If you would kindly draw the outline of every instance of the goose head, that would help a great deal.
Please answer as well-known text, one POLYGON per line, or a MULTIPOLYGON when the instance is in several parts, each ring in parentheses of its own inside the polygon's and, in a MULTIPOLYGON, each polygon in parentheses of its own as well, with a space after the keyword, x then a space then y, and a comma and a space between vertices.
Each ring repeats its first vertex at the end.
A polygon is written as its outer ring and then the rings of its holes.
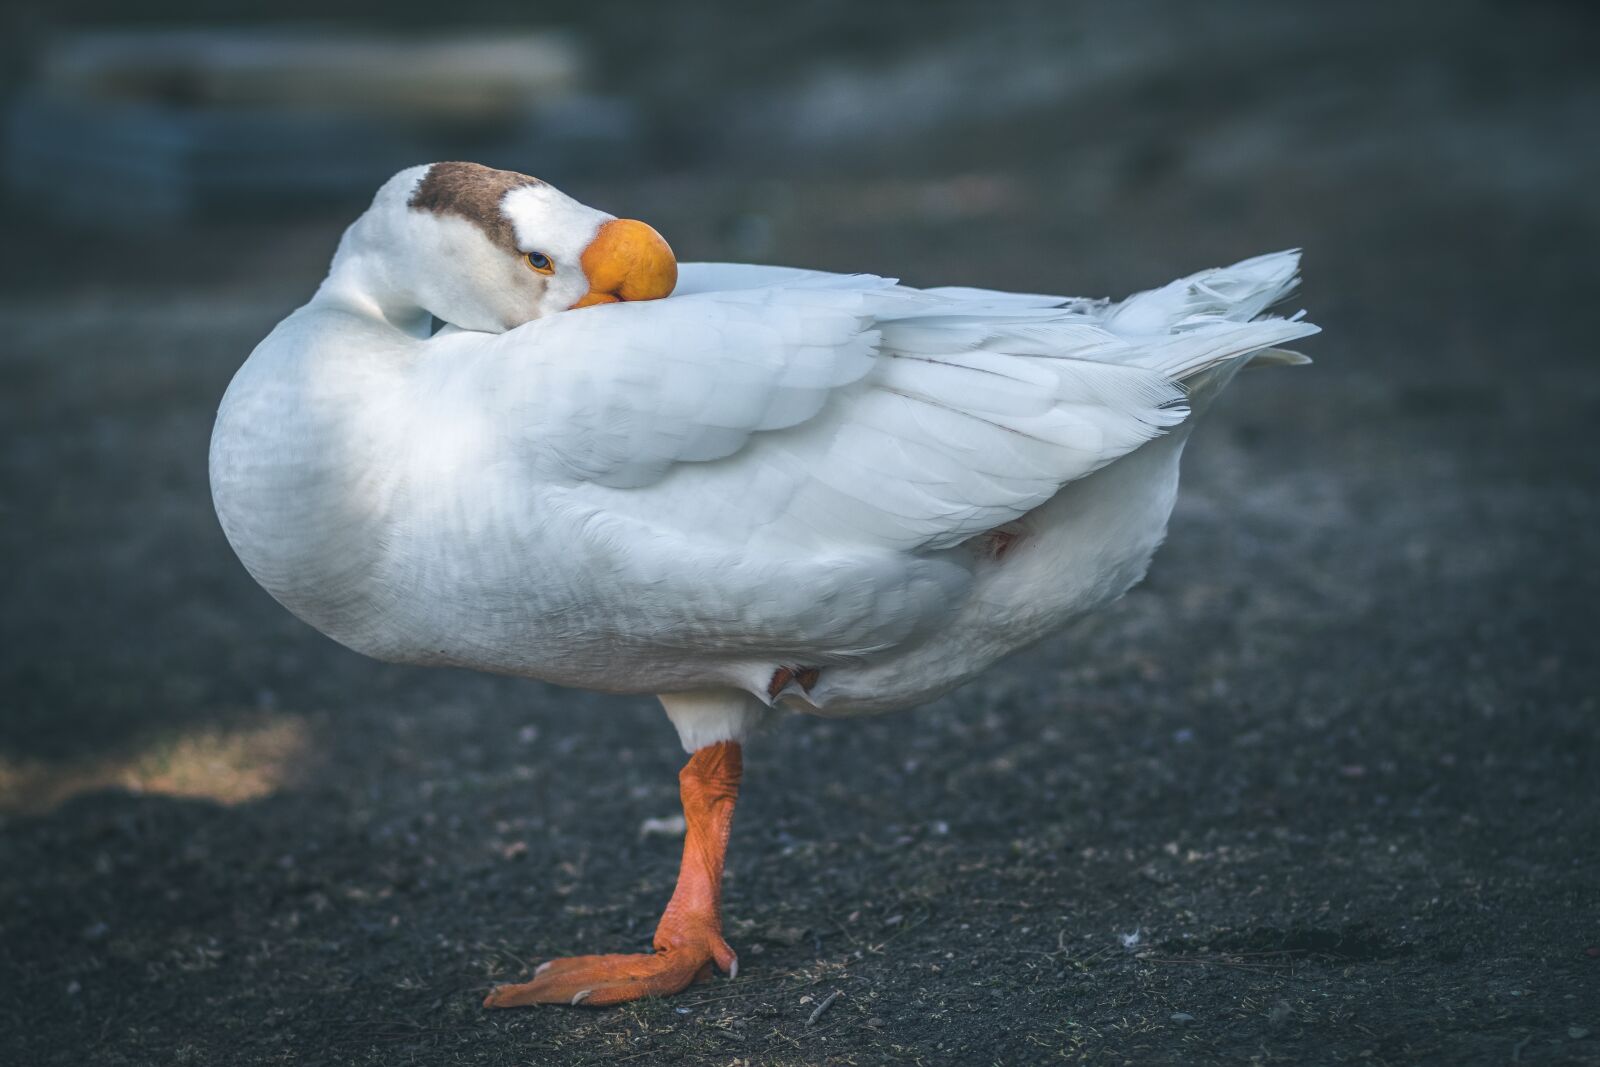
POLYGON ((535 177, 464 162, 443 162, 406 169, 383 185, 369 210, 346 232, 325 287, 373 304, 391 323, 413 332, 426 329, 429 315, 463 329, 499 333, 544 316, 598 304, 666 297, 676 285, 677 265, 669 245, 653 228, 638 220, 620 219, 582 204, 535 177))

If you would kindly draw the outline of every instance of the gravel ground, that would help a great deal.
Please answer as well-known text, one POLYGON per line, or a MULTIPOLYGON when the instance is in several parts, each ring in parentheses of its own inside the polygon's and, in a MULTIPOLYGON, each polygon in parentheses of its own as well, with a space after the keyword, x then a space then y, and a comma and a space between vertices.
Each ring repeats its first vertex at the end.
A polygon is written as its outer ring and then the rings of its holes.
MULTIPOLYGON (((1119 293, 1268 249, 1303 244, 1315 367, 1245 375, 1193 440, 1170 538, 1146 583, 1116 605, 919 712, 862 722, 792 721, 750 749, 726 886, 729 939, 741 952, 741 977, 615 1010, 480 1011, 482 993, 553 954, 642 948, 675 876, 678 840, 642 827, 674 812, 680 751, 654 701, 366 662, 293 621, 249 581, 216 529, 206 489, 205 446, 216 401, 243 355, 320 277, 340 220, 228 225, 135 238, 46 228, 12 204, 0 304, 5 324, 0 544, 8 561, 0 627, 0 1060, 5 1064, 1196 1063, 1600 1063, 1600 677, 1593 632, 1600 552, 1600 377, 1590 324, 1600 210, 1594 23, 1579 4, 1449 7, 1452 17, 1393 23, 1376 6, 1273 51, 1215 36, 1196 41, 1193 67, 1131 66, 1084 89, 864 148, 573 186, 580 198, 655 221, 685 258, 747 257, 1034 290, 1119 293)), ((1130 23, 1113 44, 1152 38, 1130 23)))

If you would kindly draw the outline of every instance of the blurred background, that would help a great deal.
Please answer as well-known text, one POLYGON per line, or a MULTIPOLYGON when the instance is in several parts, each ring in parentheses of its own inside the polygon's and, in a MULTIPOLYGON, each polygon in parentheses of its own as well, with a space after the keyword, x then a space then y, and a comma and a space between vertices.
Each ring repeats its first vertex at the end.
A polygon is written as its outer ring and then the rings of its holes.
POLYGON ((56 1, 9 3, 0 14, 0 547, 0 1061, 11 1063, 970 1062, 1102 1061, 1600 1062, 1600 828, 1594 623, 1600 380, 1591 324, 1600 218, 1600 21, 1589 3, 843 3, 348 4, 56 1), (533 173, 598 208, 651 221, 686 259, 734 259, 896 275, 909 282, 1114 296, 1272 249, 1303 246, 1313 368, 1244 376, 1194 440, 1171 536, 1147 583, 1116 606, 919 713, 864 723, 794 722, 751 750, 728 884, 730 935, 744 961, 739 982, 616 1012, 479 1014, 481 992, 554 953, 642 946, 675 874, 677 841, 649 821, 675 812, 676 738, 653 702, 361 660, 294 621, 251 583, 216 529, 204 468, 210 422, 227 381, 259 338, 315 289, 340 234, 383 179, 406 164, 459 157, 533 173))

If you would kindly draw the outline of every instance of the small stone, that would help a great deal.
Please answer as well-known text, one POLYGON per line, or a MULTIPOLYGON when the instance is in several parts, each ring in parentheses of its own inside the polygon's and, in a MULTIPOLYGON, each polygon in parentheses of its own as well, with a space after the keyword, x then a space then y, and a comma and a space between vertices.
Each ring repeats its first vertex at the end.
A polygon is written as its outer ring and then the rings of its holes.
POLYGON ((1568 1028, 1567 1034, 1570 1039, 1575 1040, 1580 1040, 1589 1036, 1590 1031, 1587 1027, 1579 1026, 1573 1026, 1568 1028))
POLYGON ((1195 1017, 1191 1014, 1184 1012, 1174 1012, 1169 1017, 1172 1022, 1181 1025, 1186 1025, 1195 1021, 1195 1017))
POLYGON ((80 983, 76 980, 71 980, 66 987, 66 993, 70 996, 75 996, 79 994, 82 988, 80 983))
POLYGON ((640 824, 639 835, 641 839, 653 836, 660 836, 672 838, 686 836, 686 819, 681 813, 658 818, 647 818, 640 824))
POLYGON ((1284 1000, 1278 1000, 1269 1011, 1268 1016, 1269 1025, 1280 1028, 1292 1019, 1293 1013, 1291 1006, 1284 1000))

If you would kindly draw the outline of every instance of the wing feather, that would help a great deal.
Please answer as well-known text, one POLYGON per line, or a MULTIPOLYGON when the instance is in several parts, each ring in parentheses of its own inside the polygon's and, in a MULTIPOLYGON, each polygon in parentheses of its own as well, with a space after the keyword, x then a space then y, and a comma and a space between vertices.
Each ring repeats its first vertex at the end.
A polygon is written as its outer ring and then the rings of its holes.
POLYGON ((1120 304, 968 289, 913 290, 879 277, 718 264, 684 265, 678 294, 661 301, 609 305, 551 317, 465 347, 458 333, 439 342, 461 348, 460 358, 438 360, 441 378, 472 383, 496 433, 516 440, 525 477, 559 489, 564 504, 609 548, 630 537, 665 561, 649 582, 654 602, 671 603, 694 639, 741 649, 787 634, 785 647, 826 658, 916 635, 919 618, 880 618, 889 603, 933 613, 963 586, 967 565, 930 555, 1015 519, 1188 417, 1184 377, 1316 331, 1308 324, 1278 318, 1245 322, 1293 284, 1291 255, 1246 262, 1238 274, 1208 272, 1120 304), (715 566, 726 584, 747 573, 762 586, 734 596, 746 615, 728 619, 692 585, 715 566), (830 603, 820 611, 809 590, 827 589, 830 603), (673 557, 725 562, 669 567, 673 557), (902 596, 914 573, 921 593, 902 596), (780 561, 783 591, 772 585, 780 561))
MULTIPOLYGON (((1185 418, 1184 392, 1165 367, 1138 367, 1139 352, 1128 340, 1038 297, 959 291, 929 294, 874 277, 778 271, 761 286, 692 293, 664 301, 608 306, 538 321, 504 335, 494 347, 506 365, 497 402, 541 477, 636 491, 633 499, 610 506, 647 509, 693 528, 696 508, 705 498, 739 498, 757 476, 789 500, 762 536, 804 531, 804 539, 898 552, 948 547, 1018 516, 1185 418)), ((1190 355, 1210 359, 1228 340, 1194 337, 1190 355)), ((755 535, 724 514, 716 529, 737 540, 755 535)))

